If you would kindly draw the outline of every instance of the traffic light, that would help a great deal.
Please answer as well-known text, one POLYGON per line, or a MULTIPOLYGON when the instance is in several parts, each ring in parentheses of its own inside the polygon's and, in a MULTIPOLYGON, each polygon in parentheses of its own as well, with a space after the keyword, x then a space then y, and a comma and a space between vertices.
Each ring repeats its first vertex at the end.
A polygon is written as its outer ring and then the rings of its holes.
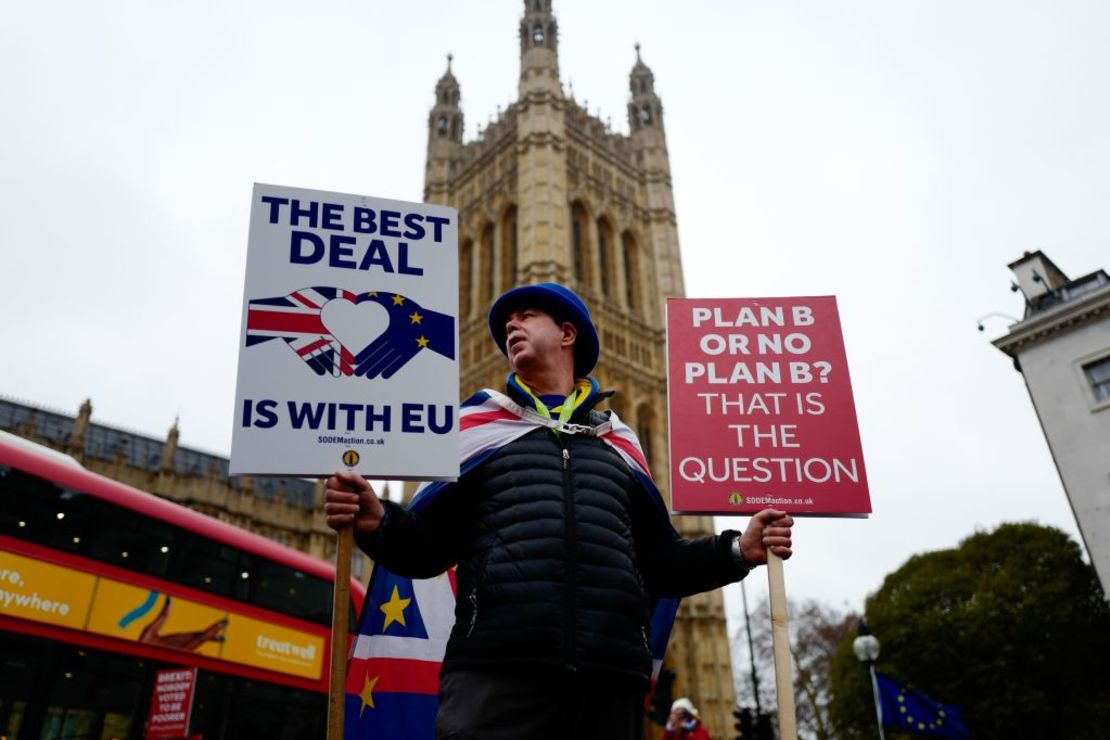
POLYGON ((736 720, 734 727, 737 733, 737 740, 754 740, 756 737, 752 710, 745 707, 738 707, 732 712, 736 720))
POLYGON ((675 678, 675 672, 663 667, 657 680, 651 699, 650 707, 647 716, 653 722, 659 725, 665 725, 669 717, 673 700, 673 685, 675 678))
POLYGON ((771 717, 770 713, 760 713, 756 721, 755 734, 757 740, 774 740, 774 734, 772 726, 771 717))

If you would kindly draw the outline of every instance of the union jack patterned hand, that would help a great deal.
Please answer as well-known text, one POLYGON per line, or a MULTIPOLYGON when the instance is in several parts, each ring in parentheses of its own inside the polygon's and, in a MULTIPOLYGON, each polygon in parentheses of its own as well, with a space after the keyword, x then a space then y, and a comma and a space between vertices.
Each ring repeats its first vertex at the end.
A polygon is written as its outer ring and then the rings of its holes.
POLYGON ((354 371, 354 355, 328 331, 321 320, 321 310, 326 303, 338 298, 358 303, 358 294, 341 289, 328 287, 312 287, 295 291, 285 296, 258 299, 249 301, 246 343, 247 347, 274 339, 283 339, 294 352, 318 375, 352 375, 354 371))
POLYGON ((359 295, 359 303, 373 301, 384 307, 390 316, 386 330, 356 355, 354 373, 369 378, 390 378, 422 350, 431 350, 449 359, 455 359, 455 324, 452 316, 424 308, 409 298, 396 294, 381 292, 371 292, 359 295))

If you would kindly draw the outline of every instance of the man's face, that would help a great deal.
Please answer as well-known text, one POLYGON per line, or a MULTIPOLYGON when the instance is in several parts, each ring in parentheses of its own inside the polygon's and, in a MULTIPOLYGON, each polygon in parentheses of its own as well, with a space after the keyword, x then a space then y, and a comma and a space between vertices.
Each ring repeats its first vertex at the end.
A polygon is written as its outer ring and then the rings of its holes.
POLYGON ((506 323, 506 347, 509 364, 513 371, 526 375, 528 371, 550 362, 566 347, 572 346, 576 335, 576 329, 569 321, 558 325, 551 315, 541 309, 531 308, 522 308, 511 312, 506 323))

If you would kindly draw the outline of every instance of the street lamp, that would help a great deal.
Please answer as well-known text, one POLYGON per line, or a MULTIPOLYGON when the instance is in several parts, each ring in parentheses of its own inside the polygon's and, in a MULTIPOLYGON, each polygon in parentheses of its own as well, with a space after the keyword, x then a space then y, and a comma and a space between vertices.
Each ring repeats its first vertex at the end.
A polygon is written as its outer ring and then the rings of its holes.
POLYGON ((865 620, 861 618, 859 626, 859 636, 853 641, 853 650, 857 658, 868 667, 872 686, 874 703, 879 731, 880 740, 885 740, 879 692, 875 670, 875 662, 878 658, 880 653, 880 644, 878 639, 870 633, 865 620))

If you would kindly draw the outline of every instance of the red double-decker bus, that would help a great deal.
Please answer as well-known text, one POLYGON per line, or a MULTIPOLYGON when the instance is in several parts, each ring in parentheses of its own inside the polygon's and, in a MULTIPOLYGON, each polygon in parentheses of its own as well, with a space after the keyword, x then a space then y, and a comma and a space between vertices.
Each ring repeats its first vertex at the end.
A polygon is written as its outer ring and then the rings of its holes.
MULTIPOLYGON (((206 738, 316 738, 325 736, 329 647, 334 569, 330 564, 86 470, 72 458, 0 432, 0 738, 79 738, 133 740, 141 739, 157 672, 174 667, 197 668, 190 735, 206 738)), ((351 626, 365 590, 352 580, 351 626)))

